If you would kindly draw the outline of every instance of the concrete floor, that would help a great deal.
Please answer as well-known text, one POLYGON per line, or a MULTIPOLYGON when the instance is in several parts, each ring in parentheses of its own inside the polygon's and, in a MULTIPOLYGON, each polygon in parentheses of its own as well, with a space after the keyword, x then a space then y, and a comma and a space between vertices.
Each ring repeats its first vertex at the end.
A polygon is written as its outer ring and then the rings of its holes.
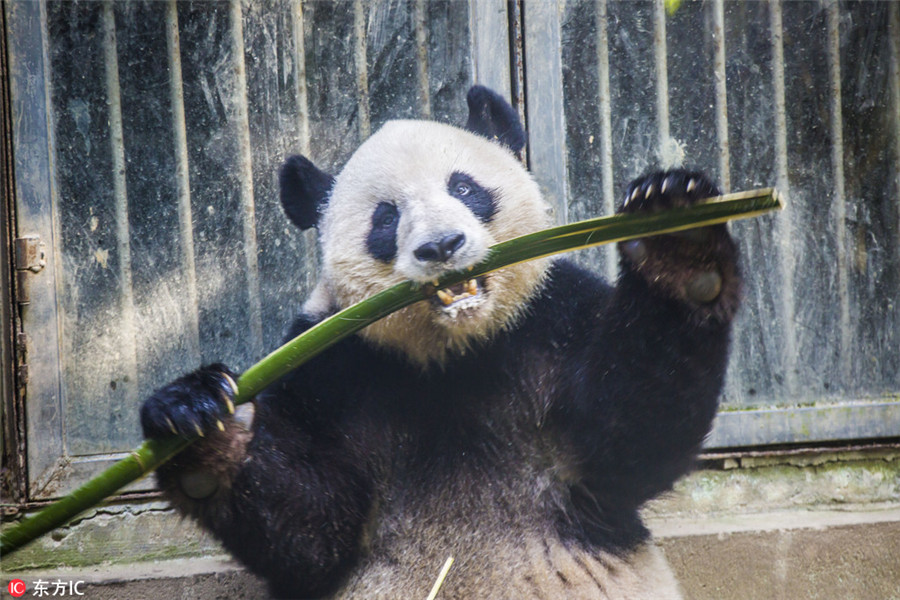
MULTIPOLYGON (((900 505, 872 511, 852 512, 775 513, 744 519, 654 521, 658 541, 681 582, 687 600, 900 600, 900 505)), ((19 577, 32 588, 37 579, 50 583, 51 592, 55 581, 84 581, 79 588, 89 600, 198 599, 207 600, 246 600, 265 598, 265 585, 225 556, 189 558, 129 564, 28 571, 4 574, 4 578, 19 577)))

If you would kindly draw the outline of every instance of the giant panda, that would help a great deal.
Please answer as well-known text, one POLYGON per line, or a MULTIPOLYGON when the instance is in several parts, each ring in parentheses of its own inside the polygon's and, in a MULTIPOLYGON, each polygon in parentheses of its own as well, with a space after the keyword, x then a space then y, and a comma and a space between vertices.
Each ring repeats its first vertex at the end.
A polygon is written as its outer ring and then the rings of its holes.
MULTIPOLYGON (((638 515, 643 503, 665 491, 690 468, 715 415, 729 351, 730 324, 737 308, 740 284, 734 244, 724 225, 619 244, 621 273, 613 286, 563 257, 526 262, 436 293, 344 340, 277 382, 254 400, 255 414, 249 429, 232 416, 236 375, 222 364, 205 366, 156 391, 141 407, 141 421, 146 438, 204 435, 198 442, 158 471, 158 482, 183 513, 194 517, 249 569, 269 582, 271 596, 287 598, 425 598, 448 558, 455 559, 437 594, 439 598, 528 598, 679 599, 679 585, 638 515)), ((292 338, 336 311, 402 280, 429 283, 448 271, 462 271, 484 259, 491 244, 548 226, 550 213, 535 182, 517 158, 526 138, 515 111, 497 93, 477 85, 468 92, 469 118, 464 128, 418 120, 389 121, 358 148, 335 178, 300 156, 288 158, 280 173, 281 199, 288 217, 302 229, 317 227, 321 248, 320 280, 287 334, 292 338)), ((619 211, 652 211, 693 203, 719 192, 701 173, 678 170, 648 174, 628 186, 619 211)))

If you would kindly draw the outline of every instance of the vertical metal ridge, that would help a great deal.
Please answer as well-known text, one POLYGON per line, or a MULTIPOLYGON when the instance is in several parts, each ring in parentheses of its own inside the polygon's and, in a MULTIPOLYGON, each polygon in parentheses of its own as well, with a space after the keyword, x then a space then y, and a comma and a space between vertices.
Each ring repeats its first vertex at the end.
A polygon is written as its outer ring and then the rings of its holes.
POLYGON ((848 233, 846 228, 847 206, 845 187, 842 115, 841 63, 840 50, 840 8, 837 0, 828 0, 826 6, 827 40, 830 89, 830 99, 831 161, 834 193, 832 206, 835 230, 837 269, 837 279, 839 302, 839 327, 840 337, 839 360, 841 376, 845 381, 849 380, 852 366, 851 357, 853 334, 850 311, 850 297, 848 243, 848 233))
POLYGON ((430 119, 432 115, 429 80, 428 45, 428 35, 426 13, 426 0, 415 0, 415 27, 416 47, 418 94, 421 107, 422 118, 430 119))
MULTIPOLYGON (((891 109, 892 115, 891 124, 893 128, 894 150, 894 193, 900 197, 900 2, 890 2, 888 10, 889 23, 888 27, 889 35, 890 66, 889 85, 891 92, 891 109)), ((895 224, 896 230, 900 233, 900 210, 897 210, 898 220, 895 224)))
POLYGON ((0 459, 7 469, 6 480, 0 483, 0 496, 20 504, 26 500, 27 472, 25 437, 25 412, 21 378, 16 377, 16 366, 24 362, 25 337, 20 345, 15 342, 20 332, 18 325, 18 311, 13 310, 16 293, 13 270, 14 253, 12 246, 15 235, 15 168, 13 154, 12 127, 12 103, 7 14, 5 5, 0 8, 0 73, 6 75, 0 83, 0 116, 2 120, 0 127, 0 173, 2 189, 0 196, 0 247, 3 253, 3 263, 0 267, 2 295, 0 311, 0 334, 2 338, 0 345, 0 378, 0 414, 3 414, 1 435, 4 442, 0 451, 0 459))
MULTIPOLYGON (((507 29, 509 40, 505 57, 509 62, 510 90, 510 102, 517 112, 522 123, 527 123, 526 71, 525 67, 524 14, 523 0, 510 0, 507 5, 507 29)), ((520 152, 520 158, 524 164, 528 164, 528 144, 520 152)))
POLYGON ((722 189, 725 193, 731 193, 730 166, 730 151, 728 127, 727 86, 724 14, 724 0, 714 0, 712 4, 713 22, 714 68, 716 123, 716 129, 718 146, 719 178, 722 189))
POLYGON ((189 175, 189 157, 187 143, 187 134, 178 17, 176 0, 168 0, 166 12, 166 31, 170 81, 170 102, 172 113, 174 138, 175 178, 179 227, 179 238, 182 249, 182 261, 187 309, 185 317, 188 337, 187 341, 189 353, 195 363, 199 365, 201 358, 199 328, 199 296, 198 292, 193 230, 193 221, 189 175))
POLYGON ((308 88, 306 78, 306 61, 303 12, 302 5, 302 0, 291 0, 291 13, 292 31, 295 50, 293 56, 295 63, 295 91, 298 109, 298 125, 300 141, 300 150, 303 155, 309 156, 311 150, 308 99, 308 88))
MULTIPOLYGON (((506 0, 468 0, 470 42, 472 50, 471 72, 472 82, 487 86, 502 94, 508 98, 512 96, 513 84, 510 69, 512 56, 510 52, 511 48, 508 38, 510 20, 515 15, 510 15, 509 6, 506 0)), ((526 96, 523 90, 522 97, 526 96)))
MULTIPOLYGON (((56 139, 51 109, 52 89, 47 3, 7 3, 3 5, 6 40, 6 75, 10 93, 12 161, 12 171, 16 178, 9 206, 16 220, 11 226, 13 234, 26 232, 39 235, 51 249, 59 248, 59 215, 55 209, 58 196, 56 169, 56 139)), ((53 476, 57 456, 64 455, 66 446, 64 414, 65 391, 62 375, 65 371, 60 343, 64 329, 58 308, 59 292, 62 288, 62 264, 53 250, 46 255, 47 267, 31 288, 42 301, 33 302, 27 311, 20 312, 20 328, 28 336, 19 340, 29 363, 27 386, 19 381, 18 400, 24 412, 23 435, 14 450, 21 450, 25 453, 17 460, 21 466, 21 494, 30 499, 42 482, 53 476)))
POLYGON ((243 252, 246 270, 249 304, 249 323, 253 356, 261 356, 263 350, 262 335, 260 285, 258 268, 255 205, 254 197, 251 142, 250 137, 244 40, 243 35, 243 19, 242 0, 231 0, 231 10, 230 29, 233 53, 235 80, 235 115, 239 152, 239 179, 242 214, 243 252))
MULTIPOLYGON (((772 40, 772 65, 774 104, 776 166, 776 185, 783 198, 789 202, 790 188, 787 145, 786 93, 784 75, 784 62, 782 0, 770 0, 769 7, 771 36, 772 40)), ((784 385, 787 393, 792 395, 797 392, 796 378, 798 357, 795 329, 796 319, 792 293, 781 293, 777 295, 780 300, 779 311, 783 316, 783 371, 784 385)), ((795 269, 793 255, 789 250, 792 244, 793 232, 791 211, 787 210, 773 221, 774 235, 777 244, 779 260, 778 264, 782 290, 794 290, 795 269)))
POLYGON ((136 398, 138 379, 137 375, 136 316, 133 283, 126 171, 120 85, 118 67, 115 17, 111 0, 103 3, 102 19, 104 36, 104 48, 105 80, 108 108, 111 151, 117 252, 118 256, 121 318, 119 325, 121 336, 120 346, 124 356, 123 366, 129 380, 128 395, 136 398))
POLYGON ((653 18, 653 38, 654 60, 656 78, 655 83, 656 98, 657 102, 656 113, 659 136, 659 145, 658 152, 661 159, 665 154, 670 142, 669 109, 668 77, 667 70, 666 12, 663 0, 655 0, 653 18))
POLYGON ((353 6, 354 16, 354 53, 357 81, 357 99, 359 135, 363 140, 369 137, 371 130, 371 123, 369 97, 368 68, 367 55, 367 41, 366 10, 362 0, 354 0, 353 6))
POLYGON ((775 117, 776 183, 780 193, 785 194, 789 192, 788 162, 787 153, 786 93, 784 75, 783 25, 782 19, 781 0, 770 0, 769 6, 770 12, 770 28, 772 35, 772 64, 775 117))
MULTIPOLYGON (((56 322, 46 328, 52 339, 42 339, 41 345, 35 345, 31 336, 26 343, 26 355, 33 364, 36 358, 42 359, 43 373, 37 374, 34 366, 29 371, 30 382, 26 390, 26 399, 31 406, 41 406, 41 415, 30 417, 26 410, 26 440, 41 439, 41 448, 36 444, 27 444, 27 498, 34 498, 48 477, 53 477, 57 457, 67 453, 68 444, 66 423, 64 419, 67 396, 63 377, 69 358, 62 350, 61 342, 64 338, 63 322, 59 302, 63 282, 64 265, 52 251, 47 258, 48 266, 52 267, 53 282, 44 286, 48 301, 36 315, 34 304, 23 318, 23 330, 30 331, 28 320, 34 319, 31 324, 38 324, 41 318, 52 318, 56 322), (35 386, 35 375, 47 377, 50 381, 48 385, 35 386), (56 395, 54 399, 38 392, 56 395), (44 406, 52 406, 53 410, 43 410, 44 406), (56 439, 42 433, 56 434, 56 439)), ((43 98, 39 101, 45 117, 46 153, 48 176, 47 188, 48 196, 44 199, 49 205, 49 223, 41 223, 40 230, 49 234, 54 249, 62 248, 59 210, 59 195, 57 161, 57 141, 52 104, 53 86, 51 74, 52 66, 50 57, 49 18, 46 2, 39 2, 36 16, 32 7, 19 16, 21 25, 28 30, 29 38, 34 34, 40 37, 41 66, 40 78, 43 82, 43 98), (36 28, 29 21, 35 15, 40 23, 36 28)), ((37 216, 33 214, 24 215, 18 209, 23 199, 17 196, 17 218, 37 216)), ((37 184, 29 181, 26 185, 33 191, 37 184)), ((10 56, 10 71, 16 66, 10 56)), ((23 64, 20 69, 24 73, 29 67, 23 64)), ((15 44, 11 41, 9 51, 15 49, 15 44)), ((34 206, 23 207, 30 213, 34 206)), ((3 9, 8 9, 11 3, 5 3, 3 9)), ((17 181, 17 195, 21 191, 17 181)), ((31 96, 26 88, 24 95, 31 96)), ((35 110, 31 105, 26 110, 35 110)))
POLYGON ((525 61, 529 68, 546 75, 539 78, 526 78, 527 111, 528 119, 526 126, 530 145, 528 156, 530 165, 542 192, 554 209, 554 216, 557 223, 568 223, 570 199, 568 159, 566 148, 567 138, 562 60, 561 19, 558 2, 548 2, 526 3, 524 15, 525 32, 531 42, 525 44, 525 61))
MULTIPOLYGON (((598 90, 598 105, 600 124, 600 152, 602 187, 603 192, 602 207, 604 214, 612 215, 615 211, 615 195, 613 177, 613 161, 611 119, 612 110, 609 65, 609 45, 607 21, 608 15, 608 0, 597 0, 595 7, 595 13, 597 36, 598 90)), ((617 252, 607 250, 604 268, 605 274, 610 281, 614 281, 618 272, 618 263, 617 252)))
MULTIPOLYGON (((298 132, 300 153, 308 158, 312 154, 310 126, 309 103, 309 90, 307 80, 305 34, 305 23, 303 11, 303 0, 291 0, 291 22, 294 47, 293 59, 295 64, 295 77, 294 88, 297 104, 297 113, 298 132)), ((307 242, 306 252, 311 264, 315 265, 317 261, 318 246, 316 242, 316 231, 312 229, 303 234, 307 242)))

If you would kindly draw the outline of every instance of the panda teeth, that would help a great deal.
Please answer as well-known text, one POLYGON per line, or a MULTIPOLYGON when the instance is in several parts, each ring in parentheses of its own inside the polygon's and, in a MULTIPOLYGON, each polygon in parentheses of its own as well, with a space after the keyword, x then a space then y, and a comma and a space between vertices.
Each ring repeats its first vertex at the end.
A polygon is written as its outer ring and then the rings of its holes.
POLYGON ((438 297, 445 306, 449 306, 454 300, 454 296, 444 290, 439 290, 436 292, 438 297))
POLYGON ((477 279, 471 279, 462 284, 459 284, 450 288, 441 289, 436 292, 437 297, 446 308, 457 302, 470 298, 476 297, 480 292, 480 287, 477 279))

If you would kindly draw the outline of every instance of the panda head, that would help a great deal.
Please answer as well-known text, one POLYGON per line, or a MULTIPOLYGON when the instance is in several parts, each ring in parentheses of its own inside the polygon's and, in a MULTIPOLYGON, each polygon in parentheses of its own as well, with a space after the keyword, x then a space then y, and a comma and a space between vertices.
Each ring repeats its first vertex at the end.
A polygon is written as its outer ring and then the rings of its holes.
MULTIPOLYGON (((317 226, 322 252, 322 267, 319 283, 304 308, 308 314, 321 315, 344 308, 404 279, 428 284, 447 272, 464 270, 485 259, 490 245, 548 226, 550 214, 535 182, 514 154, 524 146, 524 132, 514 110, 498 94, 477 85, 468 93, 470 115, 465 129, 435 122, 415 120, 389 121, 357 149, 336 178, 324 173, 303 156, 290 157, 281 170, 281 200, 289 218, 302 229, 317 226)), ((370 341, 397 351, 418 365, 439 364, 514 323, 541 284, 547 268, 547 261, 539 260, 512 266, 439 292, 428 301, 416 303, 366 328, 361 334, 370 341)))

